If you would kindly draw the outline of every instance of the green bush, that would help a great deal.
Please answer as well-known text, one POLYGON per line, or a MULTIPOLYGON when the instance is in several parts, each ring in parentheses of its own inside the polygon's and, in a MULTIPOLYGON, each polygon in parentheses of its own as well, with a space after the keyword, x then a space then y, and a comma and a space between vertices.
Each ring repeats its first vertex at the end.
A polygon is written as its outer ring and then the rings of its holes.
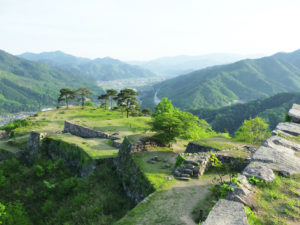
POLYGON ((175 168, 183 164, 184 164, 185 159, 180 153, 177 157, 175 165, 175 168))
POLYGON ((270 132, 268 130, 268 124, 267 124, 259 117, 255 117, 257 118, 246 120, 244 121, 242 125, 235 134, 235 139, 253 144, 260 145, 264 141, 270 136, 270 132))
POLYGON ((38 177, 43 177, 45 175, 45 171, 43 167, 41 165, 37 165, 34 167, 35 175, 38 177))
POLYGON ((32 125, 32 121, 31 123, 28 119, 20 120, 22 119, 17 119, 9 123, 4 126, 0 127, 0 130, 4 130, 8 133, 9 133, 12 138, 14 135, 13 129, 14 131, 17 128, 22 127, 26 127, 32 125))
POLYGON ((95 106, 94 102, 90 101, 85 101, 84 104, 84 106, 94 107, 95 106))
POLYGON ((8 225, 30 225, 32 224, 29 219, 27 213, 24 208, 22 203, 19 201, 15 201, 17 202, 11 202, 7 204, 6 209, 6 213, 7 214, 3 215, 3 224, 8 225))
POLYGON ((224 183, 220 185, 212 185, 209 190, 210 190, 215 197, 219 200, 220 199, 225 199, 226 196, 228 192, 230 192, 234 190, 234 188, 230 187, 230 185, 226 183, 224 183))

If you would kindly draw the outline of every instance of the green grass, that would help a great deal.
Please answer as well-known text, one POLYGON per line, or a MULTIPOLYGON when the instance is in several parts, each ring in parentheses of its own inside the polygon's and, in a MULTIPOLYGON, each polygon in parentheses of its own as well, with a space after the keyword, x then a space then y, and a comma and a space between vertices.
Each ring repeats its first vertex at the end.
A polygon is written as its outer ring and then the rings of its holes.
POLYGON ((242 148, 245 144, 246 143, 235 141, 234 139, 228 138, 221 136, 218 136, 216 137, 197 140, 192 142, 199 145, 210 147, 219 150, 223 153, 225 153, 228 155, 230 155, 238 157, 246 157, 250 156, 250 152, 242 148))
POLYGON ((117 156, 119 150, 111 146, 108 142, 110 140, 99 138, 83 138, 79 137, 69 134, 60 134, 62 135, 55 136, 55 139, 59 139, 64 141, 65 142, 75 144, 82 148, 86 153, 94 159, 113 157, 117 156))
POLYGON ((173 167, 175 163, 177 155, 170 149, 168 148, 164 148, 160 147, 162 148, 156 148, 149 150, 151 151, 134 153, 133 158, 142 171, 153 185, 156 190, 162 187, 168 183, 172 183, 167 178, 171 175, 173 167), (148 161, 152 159, 155 156, 157 156, 159 161, 152 164, 148 163, 148 161))
POLYGON ((270 183, 262 184, 258 185, 257 190, 257 208, 255 208, 254 214, 258 219, 262 221, 262 224, 283 224, 281 225, 290 224, 296 224, 300 223, 300 176, 299 175, 288 178, 277 176, 274 181, 270 183))
POLYGON ((108 119, 104 120, 91 120, 90 118, 86 118, 82 119, 83 118, 73 120, 72 122, 77 123, 75 124, 81 125, 97 130, 105 132, 112 134, 114 133, 118 133, 117 137, 118 136, 122 138, 129 135, 136 134, 144 134, 148 131, 149 131, 151 127, 150 127, 149 123, 151 119, 150 117, 139 117, 119 118, 114 118, 113 116, 108 119))

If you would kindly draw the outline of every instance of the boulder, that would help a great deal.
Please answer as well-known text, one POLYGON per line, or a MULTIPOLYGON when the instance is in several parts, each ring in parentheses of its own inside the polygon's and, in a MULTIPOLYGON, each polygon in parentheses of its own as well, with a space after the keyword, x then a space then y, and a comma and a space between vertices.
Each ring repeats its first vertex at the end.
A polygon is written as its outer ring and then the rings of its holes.
POLYGON ((244 209, 242 204, 238 202, 226 200, 219 200, 210 212, 207 218, 203 224, 204 225, 248 225, 247 216, 244 209))
POLYGON ((278 124, 275 129, 272 133, 274 134, 278 133, 284 136, 290 137, 295 136, 299 136, 300 134, 300 124, 288 122, 283 122, 278 124))
POLYGON ((242 203, 242 204, 250 207, 253 208, 254 206, 252 199, 254 198, 254 193, 252 185, 250 184, 245 176, 241 175, 237 177, 237 179, 238 185, 237 185, 233 183, 229 186, 232 187, 234 189, 233 191, 228 193, 226 197, 227 201, 228 200, 239 202, 242 203))
POLYGON ((269 168, 261 163, 257 162, 252 162, 246 167, 242 173, 243 175, 247 177, 251 177, 253 176, 257 178, 259 178, 265 181, 269 182, 274 180, 275 178, 275 176, 272 170, 272 169, 269 168))
POLYGON ((292 108, 289 110, 288 115, 290 116, 291 120, 292 121, 298 123, 300 122, 300 105, 296 104, 293 104, 292 108))

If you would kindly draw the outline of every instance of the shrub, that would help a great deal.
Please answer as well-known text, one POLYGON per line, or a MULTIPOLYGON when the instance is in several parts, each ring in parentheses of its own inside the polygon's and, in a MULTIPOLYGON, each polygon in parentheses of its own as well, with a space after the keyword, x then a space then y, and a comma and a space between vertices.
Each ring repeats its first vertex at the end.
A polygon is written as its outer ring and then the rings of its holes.
POLYGON ((95 106, 94 102, 90 101, 85 101, 84 104, 84 106, 94 107, 95 106))
POLYGON ((180 153, 177 157, 175 165, 175 168, 183 164, 185 160, 185 159, 180 153))
POLYGON ((239 141, 244 141, 249 143, 254 144, 260 145, 266 139, 270 136, 270 134, 268 130, 268 124, 267 124, 259 117, 257 117, 254 119, 245 120, 242 125, 235 134, 235 138, 239 141))
POLYGON ((43 177, 45 175, 45 171, 43 167, 41 165, 37 165, 34 167, 35 175, 38 177, 43 177))

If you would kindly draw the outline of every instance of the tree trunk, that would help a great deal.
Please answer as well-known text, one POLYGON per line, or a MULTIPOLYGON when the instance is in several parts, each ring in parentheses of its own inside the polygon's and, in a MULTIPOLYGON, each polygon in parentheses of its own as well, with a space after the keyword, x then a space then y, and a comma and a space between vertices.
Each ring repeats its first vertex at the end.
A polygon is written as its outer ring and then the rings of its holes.
POLYGON ((68 110, 68 99, 66 95, 66 104, 68 110))

